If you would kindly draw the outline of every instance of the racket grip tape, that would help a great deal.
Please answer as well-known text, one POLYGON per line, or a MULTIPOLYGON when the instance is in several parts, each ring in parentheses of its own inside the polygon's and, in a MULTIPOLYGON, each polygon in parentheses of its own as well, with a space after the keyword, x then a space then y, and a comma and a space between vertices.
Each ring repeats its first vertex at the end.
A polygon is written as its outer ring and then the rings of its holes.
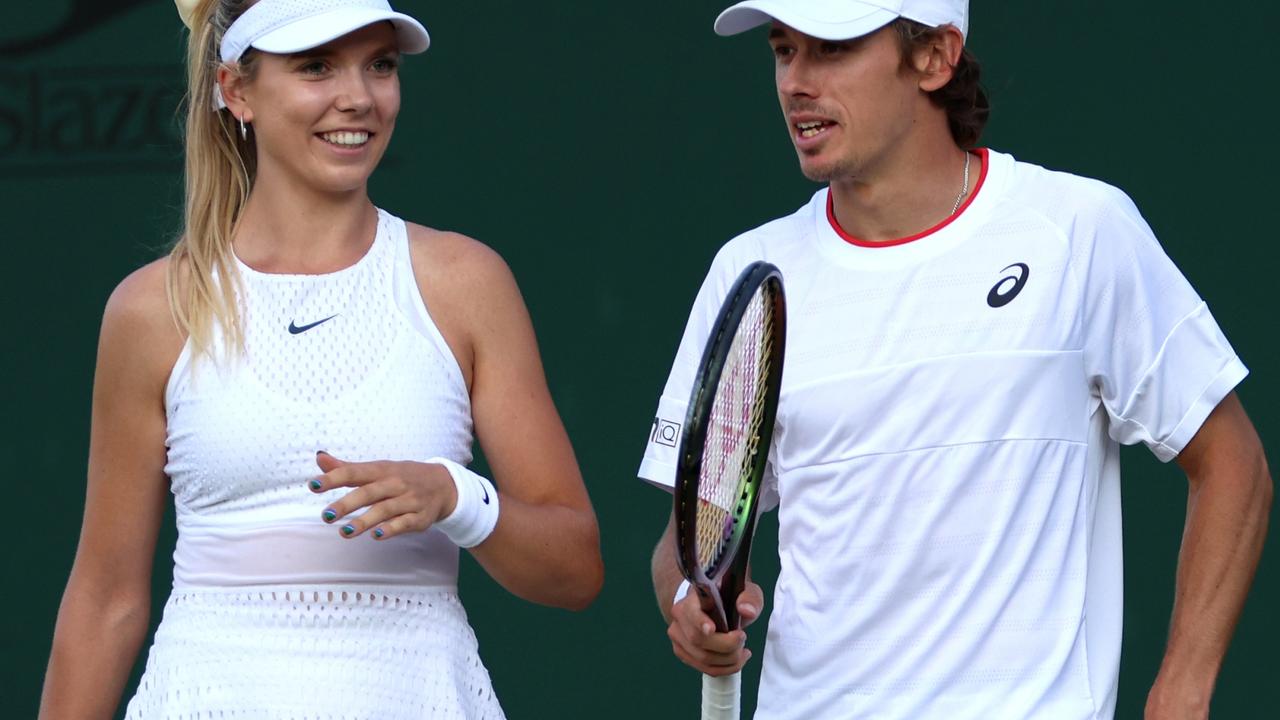
POLYGON ((741 673, 735 673, 731 675, 718 677, 703 674, 702 713, 702 720, 738 720, 740 713, 741 681, 741 673))

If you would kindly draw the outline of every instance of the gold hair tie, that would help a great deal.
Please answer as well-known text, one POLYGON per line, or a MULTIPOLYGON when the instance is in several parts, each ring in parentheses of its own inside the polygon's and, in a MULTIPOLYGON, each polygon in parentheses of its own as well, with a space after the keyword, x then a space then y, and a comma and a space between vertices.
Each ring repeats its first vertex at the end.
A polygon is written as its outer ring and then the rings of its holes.
POLYGON ((182 21, 189 29, 193 29, 192 16, 195 10, 199 0, 175 0, 175 4, 182 21))

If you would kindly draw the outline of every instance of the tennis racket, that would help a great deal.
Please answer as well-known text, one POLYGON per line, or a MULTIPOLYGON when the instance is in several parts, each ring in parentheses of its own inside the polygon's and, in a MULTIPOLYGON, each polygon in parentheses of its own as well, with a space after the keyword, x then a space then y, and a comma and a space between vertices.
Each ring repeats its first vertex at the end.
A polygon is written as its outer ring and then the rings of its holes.
MULTIPOLYGON (((779 396, 785 341, 785 301, 780 271, 770 263, 754 262, 743 271, 732 286, 718 314, 698 368, 678 452, 674 505, 677 563, 721 633, 740 627, 735 601, 745 586, 750 546, 756 522, 759 491, 768 455, 779 396)), ((702 720, 737 720, 740 712, 740 673, 722 677, 703 676, 702 720)))

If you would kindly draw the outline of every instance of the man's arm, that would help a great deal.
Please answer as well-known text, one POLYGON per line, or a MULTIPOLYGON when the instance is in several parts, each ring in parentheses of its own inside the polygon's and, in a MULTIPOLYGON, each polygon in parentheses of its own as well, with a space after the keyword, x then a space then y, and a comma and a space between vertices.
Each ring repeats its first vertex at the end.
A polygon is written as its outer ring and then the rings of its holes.
POLYGON ((746 640, 745 630, 760 614, 763 603, 762 589, 748 578, 743 591, 737 598, 737 608, 741 618, 741 628, 727 633, 716 633, 714 621, 701 609, 696 592, 690 592, 679 602, 673 605, 674 595, 683 578, 675 562, 675 524, 673 515, 656 546, 651 561, 651 570, 657 602, 664 619, 668 624, 668 636, 672 643, 673 653, 684 663, 706 674, 720 676, 739 671, 751 656, 751 652, 745 648, 746 640))
POLYGON ((675 562, 674 514, 655 547, 651 560, 651 574, 658 607, 665 621, 670 623, 672 619, 672 610, 675 592, 684 579, 675 562))
POLYGON ((1264 542, 1274 490, 1261 443, 1235 393, 1230 394, 1218 405, 1177 458, 1189 479, 1188 509, 1177 571, 1174 608, 1168 643, 1159 673, 1147 700, 1146 720, 1207 719, 1213 686, 1254 576, 1264 542))

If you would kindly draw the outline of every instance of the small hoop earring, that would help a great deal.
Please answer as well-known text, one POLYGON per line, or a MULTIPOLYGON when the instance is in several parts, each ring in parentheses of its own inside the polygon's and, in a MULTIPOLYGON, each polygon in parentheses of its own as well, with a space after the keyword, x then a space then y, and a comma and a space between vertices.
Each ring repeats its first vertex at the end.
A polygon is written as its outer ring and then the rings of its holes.
POLYGON ((242 115, 239 119, 240 129, 240 133, 242 137, 242 140, 247 141, 248 131, 246 124, 242 115))

